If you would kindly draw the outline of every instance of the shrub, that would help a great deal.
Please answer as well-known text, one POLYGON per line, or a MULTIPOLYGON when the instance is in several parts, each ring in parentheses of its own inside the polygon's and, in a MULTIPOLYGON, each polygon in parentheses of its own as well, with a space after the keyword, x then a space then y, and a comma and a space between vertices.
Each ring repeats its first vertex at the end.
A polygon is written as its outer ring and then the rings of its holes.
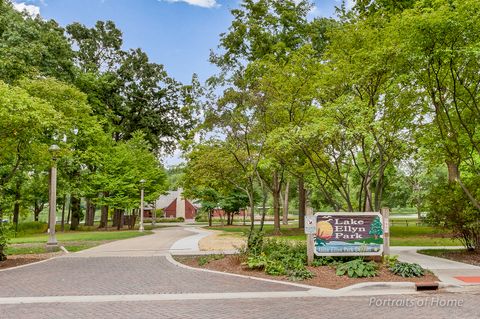
POLYGON ((373 277, 377 275, 377 265, 374 261, 366 262, 360 259, 356 259, 351 261, 345 262, 337 265, 336 272, 338 276, 348 275, 348 277, 352 278, 373 277))
MULTIPOLYGON (((444 227, 454 232, 456 238, 458 238, 468 250, 474 250, 480 248, 480 224, 478 220, 478 211, 472 204, 470 200, 458 184, 452 184, 440 183, 433 187, 427 197, 427 206, 426 208, 429 212, 427 220, 430 224, 444 227)), ((470 189, 477 189, 480 185, 476 184, 466 185, 470 189)))
POLYGON ((220 255, 216 254, 217 255, 209 255, 203 256, 198 259, 198 264, 201 266, 205 265, 212 261, 217 260, 223 259, 225 257, 224 255, 220 255))
POLYGON ((285 275, 292 280, 301 280, 313 277, 313 274, 305 268, 306 260, 306 245, 302 243, 292 243, 282 240, 269 239, 265 240, 262 232, 252 232, 249 237, 246 249, 244 253, 246 256, 246 265, 252 269, 262 269, 267 274, 276 276, 281 275, 285 275))
POLYGON ((196 216, 195 217, 195 221, 198 222, 208 222, 208 216, 207 212, 198 212, 196 216))
MULTIPOLYGON (((171 223, 180 222, 184 222, 184 218, 180 217, 178 218, 156 218, 155 221, 157 223, 171 223)), ((148 223, 152 221, 152 219, 150 218, 146 218, 145 220, 144 218, 144 223, 148 223)))
POLYGON ((424 276, 425 272, 425 270, 419 265, 415 263, 397 262, 393 265, 393 266, 389 268, 390 271, 396 275, 398 275, 404 277, 420 277, 424 276))
POLYGON ((17 234, 23 235, 32 234, 44 233, 47 231, 48 227, 48 223, 44 222, 40 222, 34 221, 32 222, 27 222, 19 223, 16 229, 17 234))
POLYGON ((356 259, 356 257, 351 257, 345 256, 341 257, 335 256, 337 257, 325 256, 315 256, 314 260, 313 261, 312 266, 317 267, 331 265, 335 265, 339 264, 356 259))
POLYGON ((383 258, 383 263, 389 268, 393 267, 398 261, 398 255, 392 255, 394 256, 386 255, 383 258))
POLYGON ((264 233, 259 231, 255 231, 250 232, 247 243, 246 252, 249 255, 256 255, 260 254, 263 250, 264 238, 264 233))
POLYGON ((4 261, 6 258, 6 254, 4 253, 6 249, 10 239, 12 235, 11 227, 8 224, 0 222, 0 261, 4 261))

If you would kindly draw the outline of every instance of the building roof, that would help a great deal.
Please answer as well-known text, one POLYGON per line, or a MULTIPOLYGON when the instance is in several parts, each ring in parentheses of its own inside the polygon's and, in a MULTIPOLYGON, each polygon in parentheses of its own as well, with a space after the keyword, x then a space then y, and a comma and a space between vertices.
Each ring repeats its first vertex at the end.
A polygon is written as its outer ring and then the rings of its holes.
POLYGON ((156 205, 157 209, 163 209, 170 205, 170 204, 182 194, 182 190, 180 189, 175 191, 170 191, 166 194, 165 195, 161 195, 156 201, 156 205))

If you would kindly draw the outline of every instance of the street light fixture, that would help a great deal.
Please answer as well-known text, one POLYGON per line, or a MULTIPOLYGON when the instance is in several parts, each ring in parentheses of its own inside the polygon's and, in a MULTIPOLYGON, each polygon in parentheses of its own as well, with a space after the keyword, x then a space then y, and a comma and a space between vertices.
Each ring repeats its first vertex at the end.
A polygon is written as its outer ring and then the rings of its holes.
POLYGON ((56 199, 57 169, 56 164, 57 156, 60 150, 60 146, 53 144, 48 149, 52 157, 51 167, 50 174, 50 186, 49 209, 49 238, 47 242, 47 248, 54 248, 58 246, 58 244, 55 233, 56 219, 56 199))
POLYGON ((144 227, 143 223, 144 217, 144 185, 146 181, 143 178, 141 181, 140 179, 141 189, 141 195, 140 219, 139 231, 142 232, 144 231, 144 227))

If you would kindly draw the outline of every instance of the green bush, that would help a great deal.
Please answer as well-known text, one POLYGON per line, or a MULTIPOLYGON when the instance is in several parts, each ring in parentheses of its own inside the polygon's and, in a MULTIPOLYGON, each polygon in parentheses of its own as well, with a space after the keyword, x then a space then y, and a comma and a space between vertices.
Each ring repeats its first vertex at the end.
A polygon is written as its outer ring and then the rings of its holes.
POLYGON ((212 261, 217 260, 223 259, 225 257, 224 255, 220 255, 216 254, 217 255, 209 255, 203 256, 198 259, 198 264, 201 266, 205 265, 212 261))
MULTIPOLYGON (((183 217, 178 217, 180 218, 156 218, 155 221, 157 223, 170 223, 183 222, 185 221, 183 217)), ((152 219, 153 218, 146 218, 145 220, 144 218, 144 223, 151 223, 152 219)))
POLYGON ((34 221, 32 222, 27 222, 19 223, 16 228, 17 237, 19 235, 37 234, 46 232, 48 228, 48 223, 44 222, 40 222, 34 221))
POLYGON ((305 268, 306 260, 306 245, 303 243, 292 243, 282 240, 269 239, 265 240, 262 232, 252 232, 249 237, 247 247, 244 253, 246 256, 246 266, 252 269, 260 269, 264 270, 266 274, 277 276, 281 275, 285 275, 292 280, 301 280, 313 277, 313 274, 305 268))
POLYGON ((260 254, 263 250, 264 238, 264 233, 259 231, 251 231, 248 238, 246 250, 249 255, 256 255, 260 254))
POLYGON ((398 255, 392 255, 394 256, 386 255, 383 258, 383 263, 389 268, 393 267, 398 261, 398 255))
POLYGON ((377 265, 374 261, 366 262, 360 259, 356 259, 350 261, 338 264, 336 270, 336 274, 339 276, 348 275, 348 277, 352 278, 373 277, 377 275, 377 265))
POLYGON ((12 233, 10 225, 0 222, 0 261, 2 261, 6 259, 6 254, 4 253, 6 249, 10 239, 12 237, 12 233))
POLYGON ((208 222, 208 213, 206 212, 198 212, 196 216, 195 217, 195 221, 198 222, 208 222))
POLYGON ((390 271, 396 275, 398 275, 404 277, 420 277, 424 276, 425 272, 425 270, 419 265, 415 263, 397 262, 393 265, 393 266, 389 268, 390 271))
MULTIPOLYGON (((456 238, 458 238, 467 249, 472 251, 480 248, 480 223, 478 220, 478 210, 474 207, 469 198, 458 184, 450 184, 446 182, 436 184, 430 191, 426 199, 426 208, 429 212, 427 219, 428 223, 435 226, 440 226, 453 232, 456 238)), ((471 180, 465 179, 467 189, 479 189, 480 185, 478 179, 471 180)))
POLYGON ((331 257, 315 257, 313 261, 312 266, 317 267, 329 265, 333 264, 336 261, 331 257))

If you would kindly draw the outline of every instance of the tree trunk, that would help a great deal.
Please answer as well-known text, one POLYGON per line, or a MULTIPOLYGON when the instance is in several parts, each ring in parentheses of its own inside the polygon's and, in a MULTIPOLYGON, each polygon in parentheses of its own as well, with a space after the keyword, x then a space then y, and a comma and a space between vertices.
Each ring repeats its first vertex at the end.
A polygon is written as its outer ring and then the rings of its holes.
POLYGON ((452 162, 453 161, 446 161, 448 172, 448 179, 449 183, 455 183, 457 180, 459 176, 459 171, 458 166, 457 164, 452 162))
POLYGON ((298 180, 299 203, 299 226, 300 230, 305 228, 304 222, 306 209, 306 193, 304 185, 304 179, 303 175, 301 175, 298 180))
POLYGON ((118 217, 117 226, 117 230, 121 230, 123 228, 124 224, 124 210, 118 209, 117 219, 118 217))
POLYGON ((80 198, 73 195, 71 197, 71 217, 70 230, 77 230, 78 227, 80 223, 81 212, 81 208, 80 204, 81 200, 80 198))
POLYGON ((91 199, 87 198, 86 208, 85 225, 86 226, 92 226, 94 225, 94 221, 96 208, 95 204, 92 203, 91 199))
POLYGON ((20 189, 21 185, 20 182, 18 182, 16 183, 15 194, 15 200, 13 212, 13 222, 15 226, 15 231, 17 231, 18 227, 19 218, 20 210, 20 202, 21 196, 20 189))
POLYGON ((453 161, 446 161, 447 166, 448 170, 448 179, 449 183, 458 183, 462 190, 469 199, 471 203, 475 206, 477 210, 480 210, 480 203, 473 195, 463 183, 460 177, 460 174, 459 169, 457 164, 452 162, 453 161))
POLYGON ((62 210, 61 225, 61 229, 62 233, 64 230, 65 220, 65 216, 66 200, 66 195, 64 195, 63 198, 62 210))
POLYGON ((69 201, 68 213, 66 223, 69 224, 70 224, 71 216, 72 204, 71 195, 69 201))
POLYGON ((288 225, 288 221, 289 203, 289 191, 290 183, 287 179, 287 181, 285 189, 285 194, 283 200, 283 225, 288 225))
POLYGON ((43 209, 44 208, 44 204, 42 203, 40 204, 38 200, 35 200, 34 205, 34 221, 38 222, 39 220, 39 215, 43 209))
POLYGON ((259 181, 261 185, 262 191, 262 209, 260 225, 260 231, 263 231, 265 221, 266 213, 266 203, 268 199, 269 192, 263 180, 259 175, 259 181))
POLYGON ((254 229, 255 217, 255 211, 254 207, 255 203, 254 198, 254 189, 253 182, 250 178, 250 187, 247 194, 249 198, 250 212, 250 221, 251 221, 249 238, 248 238, 250 241, 251 233, 252 233, 254 229))
POLYGON ((267 210, 266 208, 266 204, 268 196, 268 193, 266 192, 265 191, 263 195, 262 206, 262 213, 260 227, 260 231, 263 231, 265 220, 267 210))
POLYGON ((275 236, 280 234, 280 198, 281 186, 279 181, 278 172, 274 170, 273 177, 273 189, 272 193, 273 197, 273 202, 274 224, 274 232, 275 236))
MULTIPOLYGON (((0 262, 6 260, 7 258, 6 254, 4 252, 4 246, 0 244, 0 262)), ((3 220, 3 210, 1 206, 0 207, 0 221, 3 220)), ((0 198, 3 198, 3 193, 4 192, 0 193, 0 198)))
MULTIPOLYGON (((103 205, 101 208, 101 218, 99 228, 107 228, 108 226, 108 212, 109 208, 108 205, 103 205)), ((109 196, 109 193, 107 192, 103 192, 103 198, 105 198, 109 196)))
POLYGON ((366 212, 371 212, 372 210, 372 202, 371 185, 372 177, 370 172, 368 172, 366 176, 365 187, 364 191, 365 193, 365 205, 363 211, 366 212))
POLYGON ((212 225, 212 220, 213 210, 209 210, 208 215, 208 222, 210 228, 212 225))
POLYGON ((99 228, 107 228, 108 222, 108 211, 109 207, 107 205, 103 205, 101 208, 101 218, 99 228))
POLYGON ((119 212, 117 208, 114 208, 114 210, 112 218, 112 227, 117 227, 118 223, 119 223, 119 219, 118 218, 119 212))

